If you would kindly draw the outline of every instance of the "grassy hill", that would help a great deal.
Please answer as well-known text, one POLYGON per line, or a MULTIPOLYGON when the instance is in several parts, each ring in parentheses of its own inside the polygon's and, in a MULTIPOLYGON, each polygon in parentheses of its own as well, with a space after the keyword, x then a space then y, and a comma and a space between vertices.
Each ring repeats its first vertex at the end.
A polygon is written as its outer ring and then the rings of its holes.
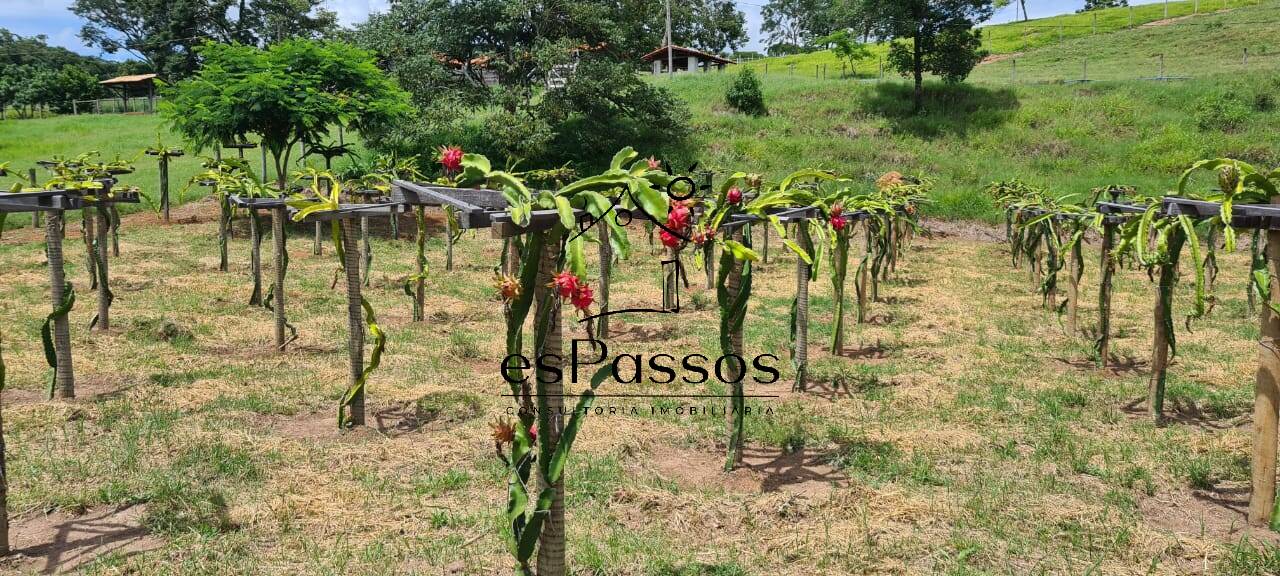
MULTIPOLYGON (((1205 67, 1220 63, 1230 69, 1243 64, 1243 49, 1248 46, 1254 66, 1280 67, 1276 49, 1267 38, 1280 23, 1275 9, 1280 5, 1273 0, 1203 0, 1199 2, 1191 1, 1169 2, 1167 19, 1164 4, 1150 4, 1128 8, 1114 8, 983 27, 984 48, 991 53, 991 62, 979 66, 974 75, 974 80, 1007 82, 1010 78, 1011 59, 1017 58, 1020 81, 1079 79, 1083 73, 1083 57, 1091 57, 1090 77, 1115 79, 1157 75, 1157 54, 1165 52, 1168 75, 1204 74, 1205 67)), ((824 50, 807 54, 763 59, 742 64, 760 73, 785 74, 814 77, 816 67, 826 66, 827 78, 835 78, 841 70, 841 62, 832 52, 824 50)), ((857 63, 856 76, 871 78, 878 76, 881 57, 888 51, 884 44, 871 45, 872 57, 857 63)))
MULTIPOLYGON (((752 118, 731 112, 723 100, 733 72, 658 79, 693 105, 703 162, 719 168, 747 167, 776 176, 810 164, 869 177, 891 169, 935 176, 939 184, 934 215, 992 220, 998 215, 981 190, 992 180, 1020 177, 1064 194, 1084 193, 1095 186, 1113 183, 1132 184, 1156 193, 1169 188, 1186 165, 1202 157, 1232 156, 1267 166, 1280 165, 1280 150, 1272 137, 1280 127, 1275 95, 1280 82, 1272 73, 1280 64, 1266 41, 1280 31, 1279 2, 1270 2, 1158 25, 1078 37, 1018 55, 1018 79, 1047 81, 1008 83, 1009 60, 981 65, 968 84, 952 87, 930 83, 925 114, 911 114, 908 84, 894 80, 883 82, 840 80, 829 68, 829 79, 814 79, 811 63, 822 55, 811 54, 807 73, 775 73, 776 65, 762 79, 770 117, 752 118), (1151 54, 1168 53, 1166 74, 1196 75, 1194 79, 1166 82, 1118 79, 1156 75, 1151 54), (1083 56, 1090 57, 1089 77, 1105 81, 1070 84, 1058 82, 1069 69, 1078 79, 1083 56), (1247 45, 1253 56, 1245 74, 1241 55, 1247 45), (1245 26, 1231 23, 1268 21, 1274 22, 1245 26)), ((1150 15, 1152 6, 1134 10, 1137 15, 1150 15)), ((1188 7, 1170 3, 1171 14, 1188 7)), ((994 33, 988 41, 1009 45, 994 33)))
POLYGON ((1273 95, 1280 83, 1271 76, 1217 77, 1174 83, 1130 82, 1005 87, 929 85, 926 113, 911 115, 908 84, 897 82, 870 84, 769 76, 762 80, 771 115, 753 119, 730 111, 722 100, 732 74, 677 77, 670 86, 694 107, 703 163, 718 168, 747 168, 777 176, 804 166, 820 166, 870 178, 891 169, 935 176, 939 185, 935 216, 994 220, 996 212, 981 191, 990 181, 1019 177, 1062 193, 1083 193, 1096 186, 1112 183, 1134 184, 1148 191, 1161 191, 1172 185, 1181 170, 1198 158, 1227 155, 1269 166, 1280 164, 1280 151, 1273 137, 1280 126, 1273 95))

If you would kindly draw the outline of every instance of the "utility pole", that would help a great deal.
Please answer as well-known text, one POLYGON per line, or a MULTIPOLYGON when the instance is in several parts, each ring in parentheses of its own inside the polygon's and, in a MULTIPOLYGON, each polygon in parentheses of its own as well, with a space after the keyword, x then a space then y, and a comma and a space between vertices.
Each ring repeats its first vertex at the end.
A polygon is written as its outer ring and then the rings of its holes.
POLYGON ((671 21, 670 0, 667 0, 666 5, 666 37, 668 69, 669 78, 673 78, 674 73, 673 62, 672 36, 671 29, 671 21))

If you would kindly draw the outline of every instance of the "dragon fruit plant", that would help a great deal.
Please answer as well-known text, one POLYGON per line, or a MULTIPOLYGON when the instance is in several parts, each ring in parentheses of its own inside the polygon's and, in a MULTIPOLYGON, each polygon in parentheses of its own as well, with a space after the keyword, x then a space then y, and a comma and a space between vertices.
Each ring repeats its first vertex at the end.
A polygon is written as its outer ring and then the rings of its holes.
MULTIPOLYGON (((815 261, 810 252, 788 237, 786 229, 776 216, 769 215, 775 209, 812 206, 817 201, 816 184, 835 178, 830 173, 817 170, 803 170, 790 175, 776 185, 766 185, 760 176, 737 172, 723 182, 709 210, 703 213, 699 228, 719 232, 712 240, 721 246, 722 253, 717 280, 717 301, 720 316, 719 341, 722 355, 743 358, 743 328, 752 286, 752 264, 761 258, 751 247, 751 221, 735 222, 734 215, 749 215, 753 220, 768 222, 789 249, 795 252, 805 265, 812 266, 815 261)), ((728 428, 726 470, 732 469, 741 462, 742 454, 745 402, 743 378, 746 366, 731 366, 730 385, 730 407, 726 414, 728 428)))
MULTIPOLYGON (((625 231, 611 214, 616 199, 620 208, 661 219, 670 213, 667 197, 660 191, 670 176, 651 167, 628 147, 614 156, 607 171, 581 179, 553 191, 531 191, 520 178, 508 172, 493 170, 488 159, 477 154, 463 154, 458 184, 480 184, 502 191, 515 225, 528 227, 534 210, 554 210, 559 216, 548 228, 525 233, 520 244, 519 275, 498 277, 497 286, 505 302, 507 325, 507 355, 524 353, 524 323, 532 309, 534 313, 533 357, 551 360, 547 355, 561 356, 563 344, 562 301, 584 315, 595 299, 587 279, 584 234, 575 234, 580 210, 608 229, 608 239, 614 252, 625 259, 630 249, 625 231)), ((521 574, 534 574, 533 560, 536 553, 536 573, 542 576, 564 575, 564 466, 587 409, 593 402, 595 389, 610 375, 607 365, 592 376, 589 389, 579 396, 577 408, 567 420, 562 412, 564 383, 540 369, 529 379, 519 365, 504 364, 503 369, 512 396, 521 407, 515 422, 494 422, 495 448, 507 467, 508 495, 503 536, 521 574), (536 477, 536 497, 530 499, 536 477)))

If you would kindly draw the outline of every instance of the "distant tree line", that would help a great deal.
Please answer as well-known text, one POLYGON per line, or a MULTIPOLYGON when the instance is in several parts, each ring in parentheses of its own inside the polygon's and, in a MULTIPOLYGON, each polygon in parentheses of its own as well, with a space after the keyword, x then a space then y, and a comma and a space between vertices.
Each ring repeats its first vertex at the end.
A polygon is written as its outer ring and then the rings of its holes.
MULTIPOLYGON (((627 145, 678 157, 689 133, 690 115, 686 105, 664 88, 643 80, 636 73, 643 55, 663 45, 665 34, 665 4, 644 0, 396 0, 386 13, 376 14, 349 34, 348 40, 377 54, 379 66, 389 71, 410 94, 418 113, 414 119, 389 128, 376 139, 381 145, 403 154, 427 154, 439 146, 453 143, 494 158, 531 165, 589 164, 600 160, 599 150, 617 149, 627 145)), ((730 0, 690 0, 672 3, 672 43, 718 54, 733 50, 746 43, 745 19, 730 0)))
POLYGON ((69 10, 86 20, 79 36, 90 46, 97 47, 110 54, 127 53, 143 61, 151 71, 168 80, 178 80, 191 74, 200 66, 196 48, 209 41, 257 46, 266 46, 291 38, 322 38, 332 35, 337 29, 336 14, 323 8, 323 0, 73 0, 69 10))
POLYGON ((136 63, 118 63, 80 55, 64 48, 48 45, 45 36, 23 37, 0 27, 0 118, 7 117, 11 108, 21 116, 29 116, 47 111, 60 113, 72 111, 72 100, 83 100, 103 97, 105 93, 98 83, 101 78, 134 71, 136 63))

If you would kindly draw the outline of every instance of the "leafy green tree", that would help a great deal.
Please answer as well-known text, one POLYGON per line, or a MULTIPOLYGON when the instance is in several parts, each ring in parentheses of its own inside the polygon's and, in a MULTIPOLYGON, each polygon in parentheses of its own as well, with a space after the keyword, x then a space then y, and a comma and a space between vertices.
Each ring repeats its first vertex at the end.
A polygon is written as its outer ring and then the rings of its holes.
POLYGON ((7 111, 9 107, 14 105, 21 83, 20 71, 22 67, 11 65, 0 65, 0 120, 7 118, 7 111))
POLYGON ((197 51, 205 64, 196 76, 162 89, 160 111, 174 129, 197 150, 256 134, 273 157, 277 182, 283 187, 291 148, 300 141, 319 141, 337 123, 365 133, 383 130, 411 113, 407 95, 375 65, 372 54, 345 43, 293 39, 262 49, 251 46, 208 43, 197 51))
POLYGON ((923 108, 923 81, 925 73, 937 74, 947 83, 957 83, 964 80, 986 53, 981 47, 981 32, 973 26, 990 18, 994 11, 993 0, 862 0, 862 13, 868 16, 870 29, 875 37, 892 40, 888 63, 892 68, 914 79, 914 107, 917 112, 923 108))
POLYGON ((323 0, 73 0, 70 10, 88 22, 81 28, 80 37, 91 46, 96 46, 109 53, 127 51, 143 59, 153 71, 171 78, 181 78, 193 73, 199 64, 196 49, 208 40, 249 44, 271 44, 289 38, 300 37, 317 38, 331 33, 336 26, 336 16, 323 8, 323 0))
POLYGON ((384 151, 428 155, 439 145, 454 144, 505 162, 523 160, 533 164, 572 161, 594 166, 600 148, 573 148, 606 138, 606 134, 570 134, 588 124, 597 132, 616 132, 663 142, 663 147, 649 149, 658 155, 679 148, 687 131, 683 129, 685 106, 662 87, 640 86, 634 75, 637 58, 662 42, 657 11, 641 0, 564 1, 560 0, 397 0, 386 13, 374 15, 350 35, 352 41, 379 54, 379 65, 397 78, 410 93, 417 112, 416 119, 379 134, 376 143, 384 151))
POLYGON ((584 60, 566 86, 556 91, 554 96, 543 100, 537 111, 554 130, 544 162, 553 165, 577 161, 582 169, 593 171, 606 168, 608 159, 599 155, 598 151, 620 149, 631 144, 649 151, 666 146, 670 153, 669 141, 683 141, 693 118, 678 98, 646 81, 636 74, 633 66, 600 59, 584 60), (601 86, 609 86, 609 91, 601 91, 601 86))
POLYGON ((764 99, 759 81, 752 70, 747 67, 742 67, 726 95, 727 103, 734 109, 743 113, 755 116, 767 115, 768 111, 764 99))
POLYGON ((831 50, 837 57, 846 62, 850 69, 855 68, 858 62, 871 56, 871 51, 867 46, 861 43, 847 30, 840 30, 816 40, 817 45, 831 45, 831 50))
POLYGON ((1129 5, 1128 0, 1085 0, 1085 6, 1078 12, 1085 12, 1098 9, 1118 7, 1125 7, 1129 5))
POLYGON ((761 10, 762 23, 761 30, 768 35, 772 44, 789 44, 797 46, 809 46, 814 39, 831 33, 834 28, 834 23, 827 14, 832 3, 822 0, 769 0, 761 10))
MULTIPOLYGON (((694 48, 712 53, 722 53, 735 50, 746 44, 748 38, 745 26, 745 16, 731 0, 694 0, 672 4, 672 36, 675 44, 694 48)), ((649 29, 656 32, 662 28, 654 26, 649 29)), ((659 18, 651 18, 649 23, 657 22, 659 18)), ((657 9, 656 3, 647 3, 657 9)), ((655 46, 661 44, 660 40, 655 46)))

